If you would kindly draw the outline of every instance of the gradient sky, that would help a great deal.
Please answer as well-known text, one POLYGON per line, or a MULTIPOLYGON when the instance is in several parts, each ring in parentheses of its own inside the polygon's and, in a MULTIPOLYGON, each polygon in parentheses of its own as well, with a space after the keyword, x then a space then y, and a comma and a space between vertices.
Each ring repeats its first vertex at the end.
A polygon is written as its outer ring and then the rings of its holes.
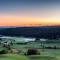
POLYGON ((58 0, 0 0, 0 26, 18 26, 31 25, 60 25, 60 1, 58 0))

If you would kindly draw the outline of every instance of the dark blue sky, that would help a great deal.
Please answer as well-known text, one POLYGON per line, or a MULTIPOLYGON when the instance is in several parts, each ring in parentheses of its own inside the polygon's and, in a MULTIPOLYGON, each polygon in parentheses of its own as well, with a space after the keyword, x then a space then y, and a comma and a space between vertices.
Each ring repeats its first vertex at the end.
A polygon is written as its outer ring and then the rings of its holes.
POLYGON ((33 9, 37 8, 35 9, 42 8, 40 9, 45 8, 46 8, 54 6, 58 6, 57 5, 59 6, 60 4, 60 0, 0 0, 0 11, 4 13, 5 11, 9 12, 9 11, 13 12, 14 10, 21 9, 27 9, 32 8, 30 9, 35 8, 33 9))
POLYGON ((0 4, 4 4, 8 3, 6 4, 10 3, 14 3, 12 4, 17 3, 28 3, 26 4, 30 3, 34 3, 32 4, 37 3, 37 4, 40 3, 59 3, 60 1, 60 0, 0 0, 0 4))

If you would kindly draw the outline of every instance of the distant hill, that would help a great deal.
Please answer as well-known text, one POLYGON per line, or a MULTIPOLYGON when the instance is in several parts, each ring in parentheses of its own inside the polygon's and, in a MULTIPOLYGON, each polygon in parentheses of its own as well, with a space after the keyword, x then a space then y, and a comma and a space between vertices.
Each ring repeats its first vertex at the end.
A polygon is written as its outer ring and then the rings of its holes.
POLYGON ((16 26, 0 26, 0 28, 16 28, 16 26))
POLYGON ((28 26, 24 27, 17 27, 13 28, 15 27, 5 28, 1 29, 0 27, 0 35, 13 36, 18 36, 31 37, 42 38, 55 39, 60 38, 60 26, 28 26))

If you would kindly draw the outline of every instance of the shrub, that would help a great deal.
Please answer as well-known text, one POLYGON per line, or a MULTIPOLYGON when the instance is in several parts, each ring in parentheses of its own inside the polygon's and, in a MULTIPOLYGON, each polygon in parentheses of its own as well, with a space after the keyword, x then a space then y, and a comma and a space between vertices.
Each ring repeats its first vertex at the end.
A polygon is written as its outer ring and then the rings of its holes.
MULTIPOLYGON (((36 55, 40 54, 38 50, 36 49, 28 49, 27 54, 28 55, 36 55)), ((26 54, 25 53, 25 55, 26 55, 26 54)))
POLYGON ((0 54, 4 54, 9 53, 5 50, 2 50, 1 49, 0 54))
POLYGON ((49 46, 44 48, 48 49, 52 49, 54 47, 49 46))
POLYGON ((44 48, 49 49, 59 49, 59 47, 53 46, 54 47, 49 46, 44 48))

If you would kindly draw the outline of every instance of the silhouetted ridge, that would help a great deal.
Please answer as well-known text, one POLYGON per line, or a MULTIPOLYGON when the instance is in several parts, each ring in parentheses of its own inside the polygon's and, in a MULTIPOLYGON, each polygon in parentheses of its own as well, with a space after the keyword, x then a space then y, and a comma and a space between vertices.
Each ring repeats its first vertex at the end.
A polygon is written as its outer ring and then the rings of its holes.
POLYGON ((34 27, 30 26, 31 27, 22 27, 10 28, 0 29, 0 35, 15 36, 18 36, 31 37, 43 38, 54 39, 60 38, 60 26, 38 26, 34 27))

